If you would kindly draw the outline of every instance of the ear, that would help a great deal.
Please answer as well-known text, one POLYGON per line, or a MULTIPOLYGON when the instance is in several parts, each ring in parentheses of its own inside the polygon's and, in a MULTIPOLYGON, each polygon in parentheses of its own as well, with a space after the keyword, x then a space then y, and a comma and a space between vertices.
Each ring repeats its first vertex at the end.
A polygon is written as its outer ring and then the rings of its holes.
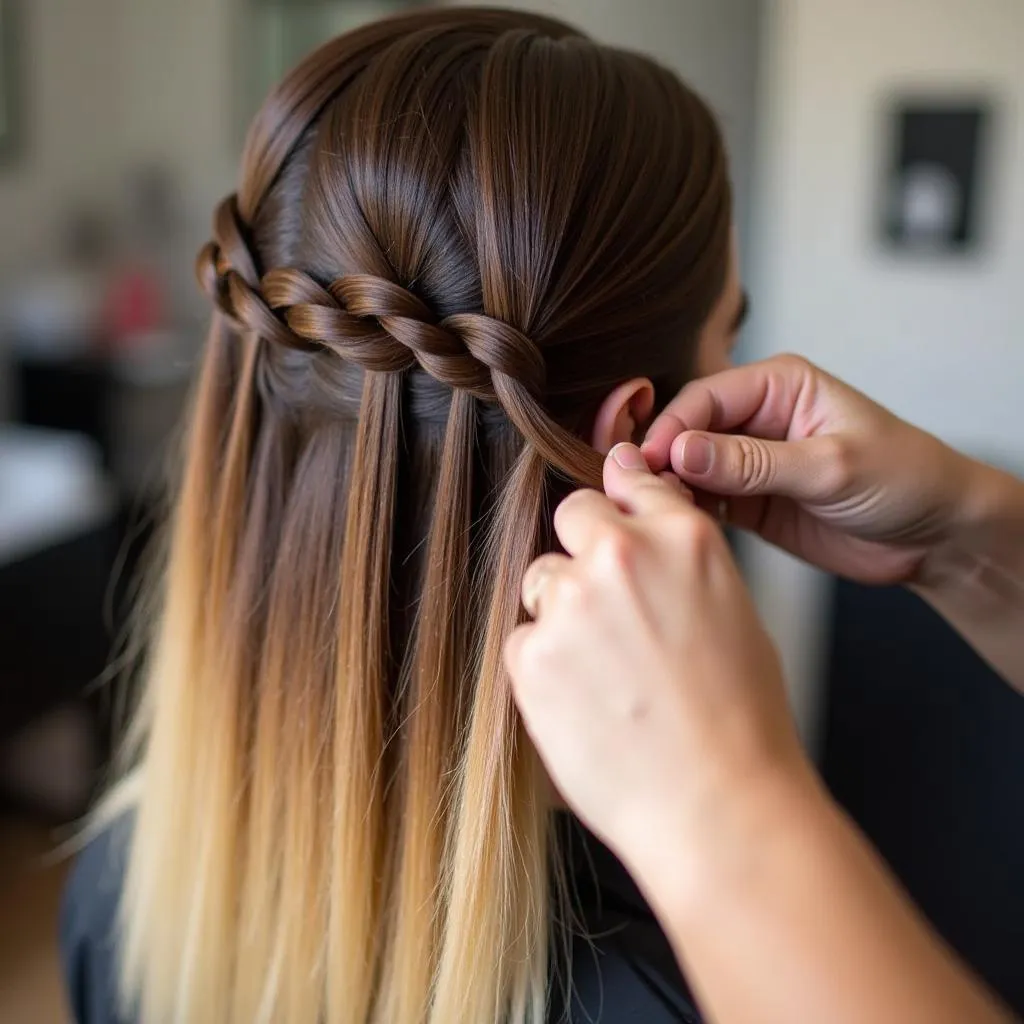
POLYGON ((635 378, 617 386, 603 401, 594 420, 592 444, 601 454, 607 454, 617 443, 634 441, 641 429, 647 426, 653 410, 655 396, 653 383, 648 378, 635 378))

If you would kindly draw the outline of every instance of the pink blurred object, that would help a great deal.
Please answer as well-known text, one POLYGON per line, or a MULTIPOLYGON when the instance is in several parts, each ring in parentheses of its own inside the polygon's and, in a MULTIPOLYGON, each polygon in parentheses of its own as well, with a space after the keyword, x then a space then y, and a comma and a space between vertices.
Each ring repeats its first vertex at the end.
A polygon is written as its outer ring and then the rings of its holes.
POLYGON ((166 314, 163 290, 156 276, 143 266, 136 265, 116 273, 108 293, 104 318, 114 347, 121 350, 133 347, 137 339, 148 337, 165 325, 166 314))

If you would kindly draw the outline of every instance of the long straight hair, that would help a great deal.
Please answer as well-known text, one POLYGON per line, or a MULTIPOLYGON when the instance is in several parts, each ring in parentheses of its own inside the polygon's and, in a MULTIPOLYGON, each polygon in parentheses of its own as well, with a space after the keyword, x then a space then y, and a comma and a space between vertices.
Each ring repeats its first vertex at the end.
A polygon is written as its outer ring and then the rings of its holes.
POLYGON ((494 10, 433 9, 384 20, 333 40, 303 61, 266 101, 249 134, 238 191, 219 206, 197 273, 215 308, 192 408, 150 638, 142 698, 127 749, 121 794, 107 806, 135 813, 119 922, 121 989, 126 1007, 147 1024, 175 1022, 326 1024, 541 1024, 549 1010, 569 912, 559 907, 547 783, 517 719, 502 665, 502 642, 520 619, 519 582, 531 559, 550 545, 550 504, 571 484, 599 485, 601 461, 583 439, 607 390, 635 374, 651 377, 662 400, 687 379, 698 331, 725 283, 732 203, 721 137, 703 101, 651 60, 597 44, 547 17, 494 10))

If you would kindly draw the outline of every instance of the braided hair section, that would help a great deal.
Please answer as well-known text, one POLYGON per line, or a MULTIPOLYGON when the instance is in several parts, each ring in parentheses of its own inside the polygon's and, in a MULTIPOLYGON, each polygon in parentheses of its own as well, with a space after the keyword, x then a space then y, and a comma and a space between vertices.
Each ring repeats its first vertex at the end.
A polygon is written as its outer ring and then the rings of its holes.
POLYGON ((601 456, 551 418, 543 406, 547 368, 542 350, 529 337, 510 324, 484 314, 468 312, 437 318, 423 300, 395 281, 368 274, 346 274, 324 285, 296 268, 274 268, 261 275, 248 241, 249 231, 240 214, 236 195, 222 200, 214 216, 214 237, 198 254, 196 270, 201 287, 219 311, 237 331, 252 334, 272 344, 307 352, 325 349, 369 372, 400 373, 418 367, 439 383, 455 391, 467 392, 484 403, 499 405, 522 436, 549 465, 573 481, 592 486, 601 486, 601 456))

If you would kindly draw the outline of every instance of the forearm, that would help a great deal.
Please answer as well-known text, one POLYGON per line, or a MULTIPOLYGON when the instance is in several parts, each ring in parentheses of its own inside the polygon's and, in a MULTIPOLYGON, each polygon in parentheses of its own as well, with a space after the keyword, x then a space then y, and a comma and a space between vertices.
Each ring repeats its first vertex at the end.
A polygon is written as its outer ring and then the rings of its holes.
POLYGON ((655 865, 644 884, 710 1018, 721 1024, 789 1024, 793 1021, 828 1021, 832 1024, 916 1024, 950 1024, 999 1022, 1012 1019, 995 1004, 931 932, 863 838, 814 782, 759 795, 755 811, 714 827, 724 831, 701 852, 684 854, 682 880, 669 878, 670 864, 655 865))
POLYGON ((937 611, 1013 686, 1024 691, 1024 482, 989 467, 975 463, 958 521, 954 526, 950 540, 925 561, 920 579, 913 588, 937 611))

